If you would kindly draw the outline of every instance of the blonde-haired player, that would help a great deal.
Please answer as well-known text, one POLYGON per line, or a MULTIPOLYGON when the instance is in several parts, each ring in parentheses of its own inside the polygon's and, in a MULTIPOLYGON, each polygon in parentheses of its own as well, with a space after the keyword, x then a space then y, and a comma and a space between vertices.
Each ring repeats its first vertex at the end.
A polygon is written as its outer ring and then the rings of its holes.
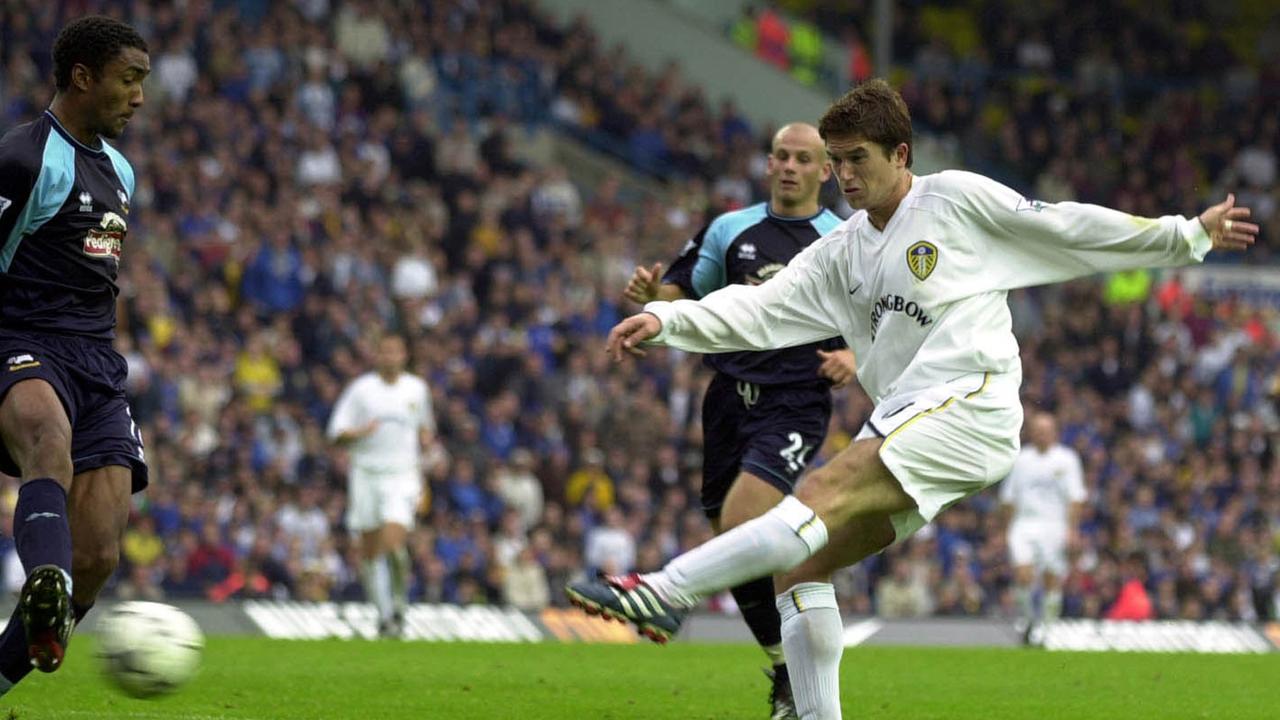
POLYGON ((360 375, 341 393, 327 425, 330 441, 350 448, 347 521, 349 531, 359 533, 362 562, 361 576, 367 598, 376 604, 379 614, 379 633, 390 638, 402 635, 411 565, 405 543, 423 494, 422 455, 433 441, 435 426, 429 390, 425 380, 405 371, 408 355, 404 338, 388 333, 377 342, 376 371, 360 375))
POLYGON ((1052 414, 1041 412, 1034 415, 1027 423, 1029 445, 1023 446, 1000 490, 1000 500, 1010 521, 1008 528, 1009 553, 1014 567, 1014 588, 1024 642, 1038 645, 1041 627, 1059 618, 1062 604, 1062 581, 1067 572, 1067 552, 1076 530, 1082 504, 1086 499, 1081 459, 1074 450, 1058 442, 1057 423, 1052 414), (1043 595, 1038 615, 1034 612, 1033 593, 1038 576, 1043 579, 1043 595))

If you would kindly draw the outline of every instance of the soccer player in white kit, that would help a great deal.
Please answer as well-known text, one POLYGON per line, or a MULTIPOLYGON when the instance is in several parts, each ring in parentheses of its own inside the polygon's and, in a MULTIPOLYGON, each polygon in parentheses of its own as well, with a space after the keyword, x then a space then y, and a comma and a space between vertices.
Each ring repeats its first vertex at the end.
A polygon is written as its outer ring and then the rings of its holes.
POLYGON ((426 381, 405 371, 408 356, 404 339, 388 333, 378 341, 376 372, 365 373, 352 382, 339 398, 330 417, 327 434, 332 442, 350 447, 347 522, 349 531, 359 533, 362 562, 361 575, 366 595, 379 610, 379 633, 386 637, 402 636, 411 564, 405 544, 423 494, 422 452, 432 444, 435 426, 431 400, 426 381))
POLYGON ((1059 443, 1055 417, 1046 411, 1034 415, 1027 423, 1030 445, 1023 447, 1014 462, 1012 470, 1000 486, 1000 500, 1010 521, 1007 535, 1011 559, 1014 566, 1014 588, 1024 642, 1038 645, 1042 626, 1058 619, 1062 604, 1062 580, 1068 572, 1067 553, 1076 533, 1081 507, 1086 498, 1081 459, 1075 450, 1059 443), (1033 595, 1038 576, 1043 578, 1043 593, 1039 614, 1034 612, 1033 595))
POLYGON ((606 347, 616 360, 650 342, 702 353, 787 347, 841 334, 857 355, 859 381, 876 406, 856 441, 826 464, 807 473, 794 493, 771 510, 670 561, 660 572, 570 584, 569 598, 589 611, 634 622, 647 636, 664 639, 678 630, 684 611, 706 595, 756 577, 775 573, 784 647, 799 715, 806 720, 840 718, 838 674, 843 629, 830 574, 911 535, 946 507, 1006 477, 1019 450, 1021 365, 1006 298, 1009 289, 1063 281, 1105 270, 1184 265, 1200 261, 1210 249, 1244 249, 1259 231, 1231 196, 1195 218, 1172 216, 1150 219, 1079 203, 1047 204, 1032 200, 986 177, 956 170, 918 177, 911 173, 911 122, 902 97, 880 79, 853 88, 830 107, 818 125, 844 196, 857 212, 831 232, 810 245, 770 280, 758 286, 730 285, 697 301, 654 302, 613 328, 606 347))

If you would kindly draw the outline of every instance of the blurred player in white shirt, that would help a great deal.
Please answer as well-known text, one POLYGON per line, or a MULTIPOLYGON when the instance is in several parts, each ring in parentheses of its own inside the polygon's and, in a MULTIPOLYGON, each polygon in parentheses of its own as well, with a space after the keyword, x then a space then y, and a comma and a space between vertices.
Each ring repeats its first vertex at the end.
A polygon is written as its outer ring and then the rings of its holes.
POLYGON ((1000 498, 1009 521, 1008 532, 1009 550, 1015 573, 1015 592, 1024 642, 1037 644, 1041 626, 1058 620, 1062 604, 1062 580, 1067 573, 1067 551, 1076 544, 1076 532, 1082 504, 1086 499, 1081 460, 1076 451, 1058 442, 1057 422, 1050 413, 1038 413, 1028 421, 1028 435, 1031 445, 1022 448, 1007 479, 1001 485, 1000 498), (1033 610, 1033 593, 1038 574, 1043 578, 1043 596, 1039 613, 1033 610))
POLYGON ((357 377, 341 394, 329 420, 328 437, 334 443, 350 448, 347 521, 349 531, 360 534, 362 579, 367 597, 376 603, 380 615, 379 633, 385 636, 399 636, 403 631, 410 565, 406 541, 423 495, 422 452, 432 444, 435 426, 430 395, 426 381, 405 371, 408 356, 404 339, 391 333, 378 340, 377 370, 357 377))
POLYGON ((633 621, 646 636, 663 642, 678 630, 686 611, 706 595, 757 577, 776 573, 783 642, 799 716, 804 720, 840 718, 839 673, 843 627, 830 574, 909 536, 947 507, 1007 477, 1019 450, 1022 421, 1020 356, 1007 301, 1008 290, 1130 268, 1183 266, 1201 261, 1211 249, 1244 249, 1260 230, 1231 196, 1194 217, 1143 218, 1089 204, 1036 202, 982 175, 954 170, 918 176, 911 173, 911 119, 903 98, 881 79, 852 88, 829 109, 818 125, 844 196, 856 212, 760 285, 729 285, 696 301, 653 302, 612 329, 606 348, 618 360, 647 342, 703 353, 783 348, 841 335, 856 355, 859 381, 876 406, 855 442, 801 480, 796 492, 765 513, 670 561, 661 572, 571 583, 569 599, 588 610, 633 621))

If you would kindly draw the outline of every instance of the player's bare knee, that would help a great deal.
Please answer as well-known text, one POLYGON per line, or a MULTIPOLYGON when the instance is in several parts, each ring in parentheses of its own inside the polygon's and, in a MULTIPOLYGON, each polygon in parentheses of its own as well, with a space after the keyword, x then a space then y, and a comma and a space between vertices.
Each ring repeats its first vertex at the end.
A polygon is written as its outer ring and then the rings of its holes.
POLYGON ((890 489, 885 487, 878 477, 873 476, 864 469, 842 476, 833 468, 824 467, 809 476, 797 491, 797 497, 816 512, 829 528, 841 526, 862 517, 896 511, 890 489))
POLYGON ((805 476, 796 494, 799 499, 817 512, 828 525, 840 525, 861 517, 898 511, 904 495, 878 457, 879 440, 858 442, 837 455, 828 463, 805 476))
POLYGON ((60 404, 51 409, 46 403, 19 401, 11 398, 0 415, 0 436, 13 459, 21 471, 23 479, 42 478, 53 478, 65 487, 69 487, 73 470, 70 454, 71 442, 70 428, 60 404))
POLYGON ((833 511, 840 503, 840 496, 848 489, 846 485, 848 479, 842 476, 835 467, 828 465, 809 472, 800 482, 795 493, 796 498, 815 511, 825 520, 827 513, 833 511))
POLYGON ((29 427, 23 435, 25 442, 20 441, 17 450, 12 453, 23 475, 23 479, 52 478, 65 488, 70 488, 74 470, 70 449, 70 431, 65 425, 57 422, 38 422, 29 427))

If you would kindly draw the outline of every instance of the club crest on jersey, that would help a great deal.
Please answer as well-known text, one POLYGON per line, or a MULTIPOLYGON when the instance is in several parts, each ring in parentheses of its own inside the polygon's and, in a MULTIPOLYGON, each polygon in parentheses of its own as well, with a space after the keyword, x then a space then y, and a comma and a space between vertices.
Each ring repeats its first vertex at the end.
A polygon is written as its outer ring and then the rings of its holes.
POLYGON ((79 209, 80 212, 92 212, 92 195, 87 191, 83 191, 79 194, 78 199, 80 204, 79 209))
POLYGON ((1044 209, 1045 205, 1043 201, 1021 197, 1015 209, 1015 212, 1040 212, 1044 209))
POLYGON ((738 247, 738 258, 744 260, 755 260, 757 256, 757 247, 752 243, 744 243, 738 247))
POLYGON ((106 212, 103 217, 98 228, 91 229, 84 240, 83 252, 87 255, 93 257, 105 258, 109 257, 120 260, 124 237, 127 231, 127 226, 123 218, 112 212, 106 212))
POLYGON ((907 263, 910 270, 919 280, 923 281, 930 275, 936 266, 938 258, 938 251, 935 245, 926 241, 919 241, 910 246, 907 251, 907 263))
POLYGON ((128 214, 130 209, 129 198, 127 194, 122 190, 117 189, 117 194, 120 204, 121 209, 124 214, 128 214))

